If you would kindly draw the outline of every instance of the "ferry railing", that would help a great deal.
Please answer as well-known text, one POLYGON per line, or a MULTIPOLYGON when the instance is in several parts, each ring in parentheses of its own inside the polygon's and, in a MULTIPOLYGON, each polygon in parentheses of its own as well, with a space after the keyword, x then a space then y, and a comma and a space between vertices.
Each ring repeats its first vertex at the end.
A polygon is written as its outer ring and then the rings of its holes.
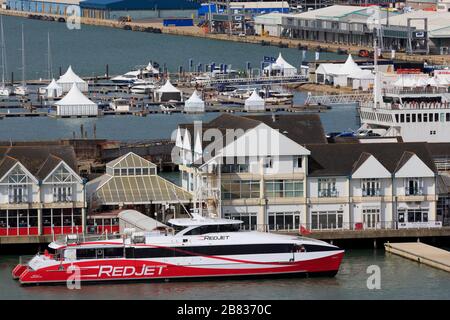
POLYGON ((384 88, 383 91, 384 94, 437 94, 448 93, 449 91, 450 90, 446 87, 435 87, 432 86, 428 87, 423 87, 401 88, 384 88))
MULTIPOLYGON (((417 102, 411 101, 413 102, 407 102, 402 104, 394 103, 381 103, 377 105, 377 109, 384 110, 423 110, 444 109, 450 109, 450 103, 446 102, 439 103, 439 102, 434 103, 432 102, 417 102)), ((371 101, 361 103, 361 108, 368 108, 373 109, 375 104, 371 101)))
POLYGON ((58 243, 64 245, 70 243, 78 243, 89 242, 107 240, 111 240, 124 238, 122 234, 111 233, 93 234, 86 234, 82 233, 84 234, 64 235, 60 236, 56 239, 56 243, 58 243))
POLYGON ((301 228, 312 233, 316 232, 333 231, 339 232, 340 231, 366 231, 381 230, 414 229, 428 229, 442 227, 442 221, 432 220, 424 222, 402 222, 390 220, 388 221, 356 222, 337 222, 319 223, 273 224, 263 224, 245 225, 241 226, 241 231, 256 231, 269 232, 292 233, 300 233, 301 228))

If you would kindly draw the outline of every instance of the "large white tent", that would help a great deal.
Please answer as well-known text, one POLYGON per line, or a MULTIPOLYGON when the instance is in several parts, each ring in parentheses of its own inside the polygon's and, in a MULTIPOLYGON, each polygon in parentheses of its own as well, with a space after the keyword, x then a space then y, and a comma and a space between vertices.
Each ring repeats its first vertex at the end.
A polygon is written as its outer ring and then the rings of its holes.
POLYGON ((362 70, 355 62, 352 57, 350 53, 345 63, 337 70, 333 76, 334 84, 336 86, 338 85, 343 86, 347 86, 348 84, 348 79, 350 75, 355 74, 359 74, 363 71, 362 70))
POLYGON ((340 68, 342 67, 342 64, 325 63, 321 63, 317 68, 315 72, 316 76, 316 81, 317 83, 330 84, 334 81, 333 80, 334 75, 338 73, 340 68))
POLYGON ((171 84, 170 80, 167 80, 165 84, 161 87, 155 91, 155 99, 157 102, 178 101, 183 101, 183 97, 182 92, 171 84))
POLYGON ((252 94, 249 98, 245 100, 245 110, 248 112, 255 112, 260 111, 264 112, 265 110, 265 100, 259 96, 255 89, 252 94))
POLYGON ((73 84, 75 83, 78 88, 83 92, 88 92, 88 86, 87 82, 80 78, 73 70, 71 66, 69 66, 65 74, 64 74, 57 80, 57 84, 61 86, 64 93, 69 92, 67 91, 71 90, 73 84))
POLYGON ((361 70, 348 75, 348 86, 350 86, 354 89, 360 89, 365 91, 372 88, 374 83, 375 77, 371 70, 362 70, 361 68, 361 70))
POLYGON ((280 52, 279 55, 275 62, 276 63, 271 63, 270 65, 265 67, 264 70, 271 75, 280 76, 293 76, 297 75, 298 69, 293 66, 286 61, 282 56, 280 52))
POLYGON ((191 96, 190 98, 185 101, 184 111, 189 113, 191 112, 196 113, 205 111, 205 102, 201 99, 196 90, 195 90, 191 96))
POLYGON ((96 116, 98 113, 98 108, 97 104, 93 102, 82 93, 75 83, 71 85, 73 86, 68 93, 59 101, 55 103, 57 110, 57 116, 96 116))
POLYGON ((62 87, 56 83, 55 79, 52 79, 51 83, 46 87, 45 88, 46 92, 46 96, 49 98, 56 98, 60 97, 63 93, 62 87))

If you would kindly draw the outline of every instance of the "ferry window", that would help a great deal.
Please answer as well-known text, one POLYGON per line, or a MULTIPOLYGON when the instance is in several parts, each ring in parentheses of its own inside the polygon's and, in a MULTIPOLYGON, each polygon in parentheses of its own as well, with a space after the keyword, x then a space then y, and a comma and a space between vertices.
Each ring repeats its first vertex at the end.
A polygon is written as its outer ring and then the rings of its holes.
POLYGON ((412 122, 416 122, 416 114, 412 114, 412 122))
POLYGON ((239 230, 239 225, 237 224, 232 224, 228 225, 211 225, 201 226, 194 229, 193 229, 185 234, 186 235, 200 235, 210 233, 231 232, 233 232, 239 230))
POLYGON ((77 249, 76 252, 77 260, 82 259, 95 259, 96 257, 96 249, 92 248, 87 248, 89 249, 77 249))
POLYGON ((423 114, 423 122, 428 122, 428 116, 425 112, 425 114, 423 114))
POLYGON ((418 122, 422 122, 422 114, 418 113, 420 114, 417 114, 417 120, 418 122))
POLYGON ((433 122, 433 114, 431 113, 429 113, 429 122, 433 122))
POLYGON ((397 114, 395 114, 395 119, 397 124, 399 121, 399 115, 397 114))
POLYGON ((440 113, 440 122, 444 122, 445 120, 445 114, 444 113, 440 113))
POLYGON ((449 122, 450 120, 450 113, 446 113, 446 121, 449 122))
POLYGON ((405 122, 404 116, 406 116, 404 114, 400 114, 400 122, 403 123, 405 122))
POLYGON ((411 119, 410 120, 411 115, 410 114, 406 114, 406 122, 409 123, 411 119))
POLYGON ((440 114, 436 113, 434 115, 434 121, 437 122, 439 121, 439 115, 440 114))
POLYGON ((104 257, 107 258, 119 258, 123 257, 123 248, 105 248, 104 251, 104 257))

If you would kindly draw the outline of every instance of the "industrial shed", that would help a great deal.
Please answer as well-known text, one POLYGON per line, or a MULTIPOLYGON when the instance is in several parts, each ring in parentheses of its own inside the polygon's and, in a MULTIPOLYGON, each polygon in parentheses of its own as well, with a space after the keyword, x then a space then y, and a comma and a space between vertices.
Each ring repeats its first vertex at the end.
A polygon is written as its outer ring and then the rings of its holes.
POLYGON ((192 15, 197 13, 197 10, 200 6, 198 2, 186 0, 173 0, 169 1, 161 0, 85 0, 80 3, 83 17, 87 17, 101 19, 111 19, 116 20, 121 17, 129 17, 133 20, 152 18, 177 17, 192 17, 192 15))

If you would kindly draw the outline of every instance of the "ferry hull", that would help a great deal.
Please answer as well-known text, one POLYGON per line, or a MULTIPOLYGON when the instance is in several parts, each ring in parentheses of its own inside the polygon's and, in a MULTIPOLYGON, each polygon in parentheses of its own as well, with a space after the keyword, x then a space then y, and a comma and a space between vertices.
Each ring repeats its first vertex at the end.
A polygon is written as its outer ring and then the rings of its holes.
POLYGON ((245 261, 225 264, 185 265, 179 265, 147 260, 120 259, 84 261, 71 264, 62 264, 36 270, 28 268, 21 273, 19 278, 20 284, 36 284, 73 282, 78 279, 82 282, 129 280, 188 279, 218 277, 239 277, 305 274, 321 274, 336 275, 342 260, 344 251, 337 251, 325 257, 293 262, 259 262, 245 261))
POLYGON ((13 279, 19 279, 20 277, 27 268, 27 266, 22 264, 18 264, 12 271, 12 275, 13 279))

